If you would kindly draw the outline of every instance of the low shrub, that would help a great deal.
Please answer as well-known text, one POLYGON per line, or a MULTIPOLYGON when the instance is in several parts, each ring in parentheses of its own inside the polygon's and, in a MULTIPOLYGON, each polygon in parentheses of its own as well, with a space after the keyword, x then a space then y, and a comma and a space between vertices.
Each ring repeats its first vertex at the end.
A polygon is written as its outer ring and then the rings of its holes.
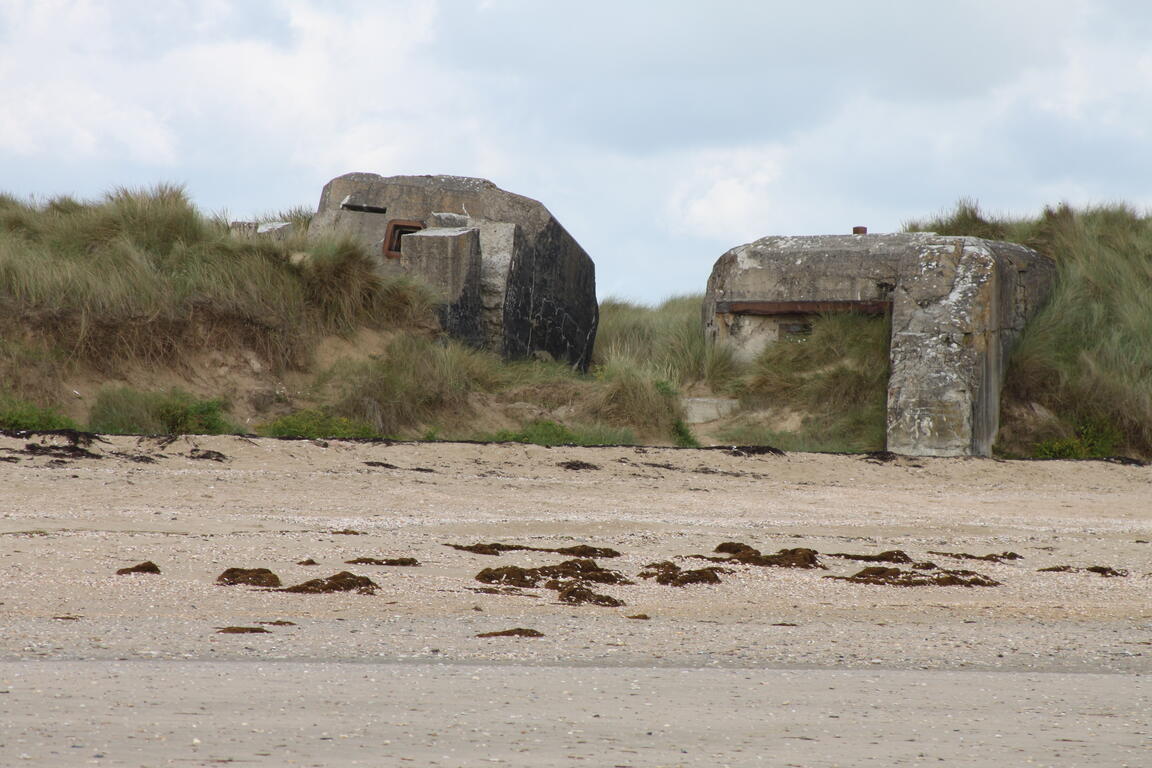
POLYGON ((698 440, 687 423, 681 419, 677 419, 674 423, 672 429, 673 438, 676 445, 680 447, 691 448, 699 448, 701 446, 698 440))
POLYGON ((635 443, 634 435, 629 430, 610 427, 600 424, 566 426, 549 420, 537 420, 527 424, 520 430, 507 430, 488 435, 481 436, 476 439, 488 442, 509 442, 528 443, 548 446, 563 445, 596 446, 601 445, 626 445, 635 443))
POLYGON ((328 438, 374 438, 380 436, 368 423, 333 415, 321 409, 306 409, 296 411, 256 427, 257 434, 271 437, 328 438))
POLYGON ((33 430, 78 429, 76 423, 56 410, 8 395, 0 394, 0 429, 11 430, 33 430))
POLYGON ((643 436, 667 439, 674 436, 674 427, 683 417, 679 395, 675 388, 666 381, 646 375, 644 371, 617 363, 596 370, 598 384, 587 407, 588 412, 594 419, 614 426, 628 428, 643 436))
POLYGON ((674 296, 653 308, 613 298, 605 299, 600 305, 600 317, 592 364, 602 368, 625 367, 643 371, 652 378, 665 380, 681 385, 702 381, 717 391, 725 389, 740 372, 729 349, 722 347, 718 348, 706 342, 703 328, 702 311, 703 295, 674 296))
POLYGON ((1115 456, 1118 451, 1118 445, 1123 440, 1122 436, 1114 426, 1106 424, 1082 424, 1075 429, 1074 435, 1063 438, 1057 438, 1041 441, 1035 444, 1033 455, 1037 458, 1056 459, 1080 459, 1103 458, 1115 456))
POLYGON ((471 392, 492 390, 504 381, 500 359, 491 353, 475 350, 451 340, 441 341, 403 332, 393 339, 381 358, 346 366, 332 377, 339 392, 333 411, 335 415, 371 425, 378 434, 393 436, 417 426, 448 426, 447 422, 462 420, 470 413, 468 397, 471 392))
POLYGON ((89 427, 92 431, 110 434, 235 434, 243 431, 226 420, 227 402, 221 399, 201 399, 181 390, 173 389, 163 392, 143 392, 127 387, 109 387, 99 392, 90 412, 89 427))

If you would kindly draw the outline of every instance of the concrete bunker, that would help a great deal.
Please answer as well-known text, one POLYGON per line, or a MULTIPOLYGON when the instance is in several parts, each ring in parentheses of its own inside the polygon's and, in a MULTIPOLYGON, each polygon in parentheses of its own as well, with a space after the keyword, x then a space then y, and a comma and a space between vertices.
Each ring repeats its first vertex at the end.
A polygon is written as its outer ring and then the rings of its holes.
POLYGON ((891 313, 892 327, 889 352, 891 371, 887 393, 887 449, 897 453, 934 456, 989 455, 999 426, 999 403, 1005 360, 1023 327, 1048 294, 1056 271, 1051 259, 1021 245, 973 238, 910 232, 906 234, 786 237, 768 237, 732 249, 718 260, 709 279, 703 309, 706 334, 713 343, 732 349, 738 359, 753 360, 770 344, 792 334, 801 334, 812 316, 830 312, 891 313))
POLYGON ((598 320, 594 265, 590 257, 540 202, 505 191, 485 179, 450 176, 384 176, 368 173, 350 173, 334 178, 324 187, 318 208, 309 228, 309 236, 336 232, 350 235, 375 254, 381 274, 405 273, 420 277, 438 293, 440 322, 447 333, 475 346, 486 348, 512 359, 545 354, 584 371, 590 361, 598 320))

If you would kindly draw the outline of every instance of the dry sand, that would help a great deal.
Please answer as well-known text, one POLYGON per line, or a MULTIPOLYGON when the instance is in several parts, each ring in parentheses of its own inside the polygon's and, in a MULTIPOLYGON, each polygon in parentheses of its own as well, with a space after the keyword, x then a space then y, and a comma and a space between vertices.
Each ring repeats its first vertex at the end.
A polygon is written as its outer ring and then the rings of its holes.
POLYGON ((1148 765, 1152 747, 1152 468, 1093 462, 1051 462, 762 455, 658 448, 549 448, 515 445, 325 443, 234 438, 108 439, 73 448, 59 437, 0 437, 0 765, 479 765, 917 765, 1148 765), (486 595, 473 576, 484 567, 556 565, 566 556, 525 550, 487 557, 442 546, 492 541, 540 547, 611 546, 623 556, 597 561, 637 582, 592 587, 627 603, 621 608, 562 604, 550 589, 486 595), (716 564, 677 556, 707 554, 723 541, 745 542, 767 554, 795 546, 816 549, 826 570, 726 565, 719 584, 672 587, 637 578, 648 562, 671 560, 686 569, 716 564), (872 554, 895 548, 948 569, 970 569, 1001 583, 994 587, 893 587, 833 580, 874 564, 829 557, 831 553, 872 554), (228 567, 269 568, 289 585, 347 570, 377 582, 376 594, 293 594, 213 583, 228 567), (415 557, 419 567, 345 564, 356 557, 415 557), (1018 553, 1022 558, 997 562, 954 559, 932 553, 1018 553), (537 629, 544 637, 479 639, 476 634, 518 627, 537 629), (1037 570, 1057 565, 1112 567, 1127 576, 1037 570), (116 575, 115 570, 149 559, 161 574, 116 575), (264 627, 263 634, 219 634, 227 626, 264 627))

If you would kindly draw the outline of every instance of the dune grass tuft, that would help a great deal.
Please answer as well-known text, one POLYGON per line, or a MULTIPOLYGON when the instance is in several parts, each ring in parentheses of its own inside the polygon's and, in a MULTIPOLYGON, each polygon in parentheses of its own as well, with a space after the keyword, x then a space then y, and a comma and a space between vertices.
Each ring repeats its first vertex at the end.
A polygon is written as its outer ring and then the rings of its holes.
POLYGON ((470 410, 468 399, 469 393, 494 389, 504 381, 500 359, 490 353, 475 350, 454 341, 440 341, 410 333, 401 333, 394 338, 381 358, 349 365, 334 374, 338 395, 332 412, 336 415, 368 424, 380 435, 393 436, 418 425, 439 426, 466 417, 470 410))
POLYGON ((480 436, 476 439, 489 442, 509 442, 528 443, 547 446, 566 445, 590 446, 611 445, 627 445, 635 443, 635 437, 630 430, 612 427, 601 424, 579 424, 568 426, 549 420, 534 420, 518 430, 508 430, 480 436))
POLYGON ((275 369, 305 365, 311 342, 318 334, 346 333, 357 327, 386 327, 430 311, 429 292, 407 280, 387 281, 372 274, 370 260, 352 241, 337 239, 306 240, 300 235, 287 241, 232 237, 224 221, 205 217, 191 204, 181 187, 161 185, 149 190, 118 189, 91 203, 61 197, 41 204, 0 197, 0 326, 29 328, 76 358, 108 371, 121 362, 179 363, 184 352, 206 347, 251 349, 275 369))
POLYGON ((224 400, 198 398, 186 392, 176 389, 160 392, 145 392, 126 387, 107 387, 100 391, 90 412, 89 427, 92 431, 109 434, 157 435, 200 434, 234 434, 243 432, 225 418, 228 407, 224 400))
POLYGON ((655 378, 645 371, 616 362, 596 370, 597 386, 588 409, 589 415, 596 420, 615 426, 631 429, 641 436, 666 439, 677 436, 674 430, 683 417, 678 391, 667 380, 655 378))
POLYGON ((0 393, 0 430, 38 430, 77 429, 79 425, 54 409, 36 404, 4 393, 0 393))
POLYGON ((256 217, 256 222, 261 223, 286 222, 292 224, 294 232, 301 233, 306 232, 314 216, 314 212, 311 208, 301 205, 274 212, 266 213, 256 217))
POLYGON ((382 436, 368 423, 334 415, 326 409, 317 408, 298 410, 258 426, 256 431, 259 435, 273 437, 294 437, 318 439, 325 438, 349 438, 368 439, 382 436))
POLYGON ((600 306, 600 318, 592 365, 604 368, 630 368, 643 371, 652 378, 682 385, 703 381, 716 390, 722 390, 734 380, 739 372, 729 351, 706 343, 703 331, 701 294, 672 297, 653 307, 611 298, 605 299, 600 306))
POLYGON ((703 330, 701 294, 671 297, 654 308, 613 298, 602 301, 592 370, 599 387, 588 410, 591 417, 609 424, 630 429, 650 439, 669 439, 681 446, 699 445, 683 418, 679 388, 696 384, 722 390, 734 384, 740 372, 729 351, 706 342, 703 330))

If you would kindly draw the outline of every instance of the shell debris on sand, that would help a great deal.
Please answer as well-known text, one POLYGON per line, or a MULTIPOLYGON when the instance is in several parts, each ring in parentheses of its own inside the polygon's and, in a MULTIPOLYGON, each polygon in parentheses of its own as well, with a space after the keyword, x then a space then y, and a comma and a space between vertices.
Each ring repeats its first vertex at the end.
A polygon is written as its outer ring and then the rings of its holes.
MULTIPOLYGON (((11 656, 89 655, 122 658, 426 658, 480 661, 526 651, 475 644, 472 636, 504 625, 541 630, 530 658, 558 662, 786 665, 872 666, 873 659, 898 668, 1149 670, 1148 559, 1152 528, 1146 503, 1152 468, 1099 463, 919 459, 916 467, 855 457, 618 447, 590 448, 437 443, 378 445, 329 441, 329 446, 224 437, 197 437, 198 447, 225 455, 228 461, 192 460, 182 447, 108 435, 81 447, 101 457, 77 459, 71 469, 42 466, 45 456, 5 465, 0 566, 7 579, 0 597, 12 631, 0 638, 0 650, 11 656), (208 642, 204 627, 259 626, 273 618, 295 624, 247 647, 208 642), (970 569, 997 587, 935 586, 933 575, 970 569), (269 572, 226 588, 216 584, 229 568, 269 572), (437 469, 435 473, 366 471, 368 461, 437 469), (116 577, 114 571, 144 561, 158 564, 161 574, 116 577), (863 565, 899 570, 888 583, 860 577, 863 565), (558 465, 569 460, 595 464, 596 470, 573 471, 558 465)), ((27 440, 0 437, 0 446, 23 450, 27 440)))

